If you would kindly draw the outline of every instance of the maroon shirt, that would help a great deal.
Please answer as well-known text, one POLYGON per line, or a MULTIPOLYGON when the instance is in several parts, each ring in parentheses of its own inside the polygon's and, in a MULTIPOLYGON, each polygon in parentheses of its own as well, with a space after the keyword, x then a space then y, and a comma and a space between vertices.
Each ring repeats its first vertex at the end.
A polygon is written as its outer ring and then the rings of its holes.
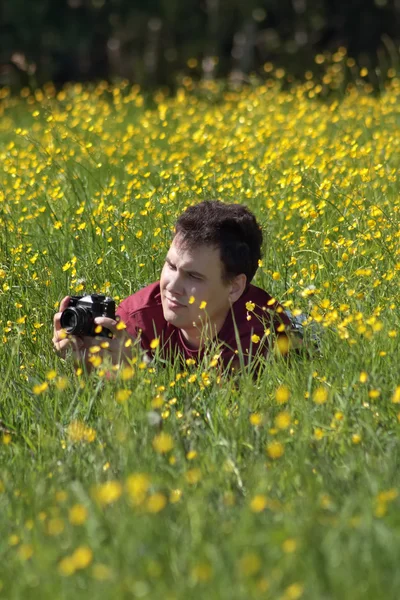
MULTIPOLYGON (((221 357, 225 366, 237 355, 238 344, 236 338, 234 323, 236 323, 241 348, 247 363, 249 357, 261 353, 266 356, 268 350, 268 338, 264 335, 267 328, 278 334, 282 332, 282 325, 289 328, 290 322, 282 307, 266 292, 260 288, 250 284, 239 299, 235 302, 215 340, 221 347, 222 352, 221 357), (247 302, 253 302, 255 306, 253 311, 249 312, 246 307, 247 302), (259 336, 260 341, 256 343, 250 339, 254 335, 259 336)), ((126 325, 128 334, 139 339, 143 348, 150 357, 154 352, 150 346, 151 341, 156 338, 160 339, 159 351, 162 358, 173 359, 179 352, 185 359, 192 358, 196 360, 203 358, 204 349, 195 349, 188 347, 180 329, 164 320, 159 281, 144 288, 122 301, 117 310, 117 314, 126 325)))

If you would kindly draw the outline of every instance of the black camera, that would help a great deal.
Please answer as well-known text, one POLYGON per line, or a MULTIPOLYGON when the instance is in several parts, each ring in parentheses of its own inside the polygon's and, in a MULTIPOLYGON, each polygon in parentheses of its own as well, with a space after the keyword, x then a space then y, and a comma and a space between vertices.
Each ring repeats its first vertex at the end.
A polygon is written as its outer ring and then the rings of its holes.
POLYGON ((61 327, 69 334, 79 336, 99 336, 111 338, 112 334, 109 330, 105 328, 99 333, 94 332, 97 326, 94 320, 97 317, 107 317, 115 320, 115 302, 112 298, 99 294, 92 294, 84 296, 74 296, 70 297, 69 306, 61 313, 61 327))

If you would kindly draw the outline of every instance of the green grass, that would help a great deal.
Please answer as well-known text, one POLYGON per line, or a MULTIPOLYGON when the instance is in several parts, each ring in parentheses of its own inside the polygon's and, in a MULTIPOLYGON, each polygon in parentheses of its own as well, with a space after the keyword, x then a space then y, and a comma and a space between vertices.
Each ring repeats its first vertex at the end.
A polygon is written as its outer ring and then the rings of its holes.
POLYGON ((2 94, 0 133, 0 446, 0 598, 28 598, 273 599, 397 599, 400 582, 397 565, 400 548, 399 476, 399 311, 399 80, 394 77, 379 98, 362 86, 323 103, 313 82, 283 92, 278 82, 230 92, 218 84, 203 85, 169 98, 158 92, 149 105, 135 86, 71 86, 59 94, 49 85, 43 93, 16 99, 2 94), (284 360, 271 355, 255 381, 247 372, 238 378, 219 377, 210 361, 183 370, 156 360, 146 367, 137 354, 131 371, 107 380, 102 365, 90 376, 77 372, 71 360, 62 361, 52 352, 52 317, 63 295, 101 290, 120 300, 158 278, 176 217, 188 204, 210 198, 245 203, 255 212, 265 231, 264 259, 254 280, 289 308, 310 314, 306 340, 315 326, 320 331, 321 353, 284 360), (128 400, 116 401, 120 390, 131 391, 128 400), (281 390, 288 390, 289 399, 280 404, 281 390))

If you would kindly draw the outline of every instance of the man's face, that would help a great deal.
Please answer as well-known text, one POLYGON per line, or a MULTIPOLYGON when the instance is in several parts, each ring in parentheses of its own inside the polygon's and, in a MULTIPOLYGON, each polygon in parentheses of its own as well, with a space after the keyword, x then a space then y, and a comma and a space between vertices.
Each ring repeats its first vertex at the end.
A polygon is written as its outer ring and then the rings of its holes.
POLYGON ((217 330, 221 327, 230 308, 230 297, 231 285, 225 283, 222 279, 222 266, 219 250, 214 247, 206 245, 191 249, 179 244, 179 237, 175 237, 167 254, 166 260, 161 274, 160 283, 161 295, 164 318, 175 327, 186 330, 193 330, 196 322, 196 327, 201 328, 202 322, 209 321, 217 326, 217 330), (200 309, 200 303, 207 302, 205 309, 200 309))

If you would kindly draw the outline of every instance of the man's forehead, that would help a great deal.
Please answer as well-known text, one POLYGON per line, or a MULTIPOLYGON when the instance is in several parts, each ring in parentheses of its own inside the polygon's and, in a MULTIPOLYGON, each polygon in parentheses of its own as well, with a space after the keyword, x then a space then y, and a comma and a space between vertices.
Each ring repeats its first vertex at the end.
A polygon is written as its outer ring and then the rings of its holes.
POLYGON ((170 247, 167 254, 167 259, 176 262, 182 268, 194 269, 197 271, 202 271, 205 273, 209 273, 216 268, 220 273, 221 267, 220 254, 219 249, 212 245, 190 245, 180 241, 175 238, 170 247))
POLYGON ((214 260, 220 257, 219 249, 212 245, 202 244, 200 245, 190 244, 176 237, 175 237, 168 251, 168 256, 172 255, 180 258, 183 260, 193 260, 197 261, 202 260, 208 260, 211 256, 214 260))

